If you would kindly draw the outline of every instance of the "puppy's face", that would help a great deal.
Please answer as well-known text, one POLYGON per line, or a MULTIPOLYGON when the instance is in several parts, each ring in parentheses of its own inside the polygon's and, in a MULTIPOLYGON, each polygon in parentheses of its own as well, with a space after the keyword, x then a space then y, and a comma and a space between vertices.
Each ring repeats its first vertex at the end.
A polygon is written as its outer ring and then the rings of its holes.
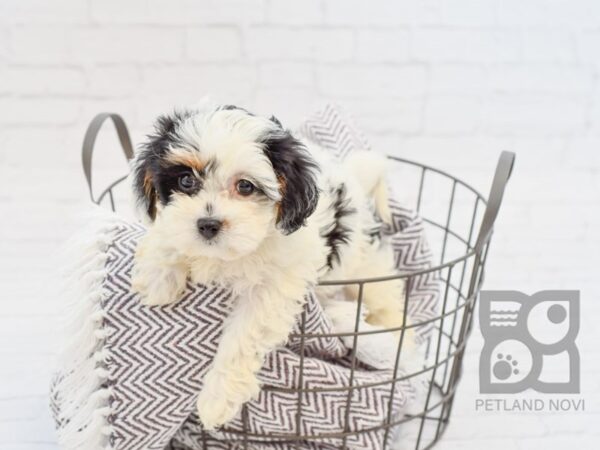
POLYGON ((139 202, 148 216, 161 231, 160 236, 181 253, 190 257, 203 256, 226 260, 232 260, 254 252, 271 233, 282 232, 288 234, 297 230, 314 210, 318 199, 318 191, 315 178, 315 165, 303 145, 282 128, 278 121, 254 116, 242 109, 227 106, 204 112, 188 111, 158 118, 154 133, 139 151, 134 161, 134 186, 139 202))

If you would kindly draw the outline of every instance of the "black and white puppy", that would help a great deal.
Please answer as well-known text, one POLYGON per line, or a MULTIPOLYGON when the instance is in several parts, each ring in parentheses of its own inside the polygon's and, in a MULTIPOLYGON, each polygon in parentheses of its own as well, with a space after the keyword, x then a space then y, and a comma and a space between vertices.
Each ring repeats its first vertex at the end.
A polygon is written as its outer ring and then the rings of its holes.
MULTIPOLYGON (((274 118, 263 118, 231 105, 198 110, 189 110, 158 118, 154 131, 133 161, 133 186, 139 203, 151 225, 137 248, 132 286, 146 305, 164 305, 177 301, 183 293, 188 278, 195 283, 218 283, 231 288, 236 299, 234 308, 226 324, 212 365, 205 377, 197 402, 199 417, 208 430, 228 422, 237 414, 243 404, 258 394, 260 386, 257 374, 267 353, 285 342, 302 308, 306 290, 320 279, 366 278, 394 274, 391 248, 374 241, 366 230, 372 230, 374 223, 372 202, 384 221, 389 220, 386 189, 383 177, 384 159, 368 153, 357 153, 344 163, 332 162, 324 151, 297 139, 274 118)), ((368 323, 387 327, 402 325, 403 284, 398 280, 366 284, 363 293, 368 323)), ((322 288, 318 295, 324 304, 335 295, 334 288, 322 288)), ((356 299, 357 285, 351 285, 345 294, 356 299)))

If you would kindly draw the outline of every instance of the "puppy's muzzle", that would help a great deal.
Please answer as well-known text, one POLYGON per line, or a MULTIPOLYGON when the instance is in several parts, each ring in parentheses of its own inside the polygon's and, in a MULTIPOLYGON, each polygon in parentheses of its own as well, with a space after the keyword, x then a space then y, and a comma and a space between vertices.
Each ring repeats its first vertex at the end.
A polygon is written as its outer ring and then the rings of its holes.
POLYGON ((218 220, 214 219, 206 218, 197 220, 197 227, 199 232, 203 237, 207 239, 211 239, 216 236, 222 227, 222 222, 218 220))

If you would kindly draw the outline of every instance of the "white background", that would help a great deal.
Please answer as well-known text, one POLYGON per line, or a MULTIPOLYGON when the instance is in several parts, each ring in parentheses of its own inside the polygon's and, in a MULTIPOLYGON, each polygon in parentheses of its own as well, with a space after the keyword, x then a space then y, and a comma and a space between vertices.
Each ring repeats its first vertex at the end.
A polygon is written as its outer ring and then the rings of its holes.
MULTIPOLYGON (((74 216, 88 201, 79 161, 79 148, 87 122, 100 110, 119 111, 130 124, 136 143, 150 130, 151 119, 179 104, 193 103, 206 94, 263 113, 274 113, 291 128, 322 102, 333 100, 351 112, 377 149, 444 168, 487 193, 497 156, 503 148, 517 152, 517 163, 498 223, 488 264, 486 288, 516 289, 531 293, 544 289, 582 289, 582 327, 578 340, 582 362, 582 392, 587 412, 575 414, 475 413, 478 355, 482 340, 477 330, 467 350, 465 375, 455 403, 452 423, 439 449, 597 449, 600 443, 600 349, 598 268, 600 260, 600 4, 597 0, 430 0, 410 1, 307 0, 301 1, 233 0, 0 0, 0 448, 20 450, 56 449, 47 403, 48 382, 56 349, 56 306, 48 297, 47 278, 52 268, 50 255, 75 228, 74 216)), ((115 150, 116 140, 109 129, 100 144, 107 153, 96 162, 105 181, 127 169, 115 150)))

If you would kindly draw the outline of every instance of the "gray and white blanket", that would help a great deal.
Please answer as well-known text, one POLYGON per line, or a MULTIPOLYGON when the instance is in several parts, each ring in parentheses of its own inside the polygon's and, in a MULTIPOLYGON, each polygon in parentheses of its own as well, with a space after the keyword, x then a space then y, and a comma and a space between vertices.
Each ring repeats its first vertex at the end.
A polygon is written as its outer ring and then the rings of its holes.
MULTIPOLYGON (((62 449, 158 450, 235 449, 246 439, 253 449, 328 449, 340 444, 345 433, 348 449, 382 449, 385 429, 380 426, 390 417, 398 417, 416 393, 410 379, 396 382, 393 397, 389 381, 392 377, 392 370, 377 370, 359 362, 353 372, 350 367, 348 350, 337 337, 308 337, 303 344, 292 333, 288 345, 269 354, 260 373, 263 388, 258 398, 248 403, 239 417, 217 432, 204 432, 195 414, 195 395, 201 390, 203 377, 216 351, 223 323, 232 305, 232 298, 225 289, 189 284, 184 298, 173 306, 152 308, 141 305, 130 285, 134 248, 146 229, 107 212, 93 222, 93 230, 86 233, 72 258, 64 295, 70 299, 70 326, 66 329, 69 339, 51 388, 51 402, 62 449), (312 438, 293 442, 289 437, 297 432, 312 438), (345 410, 349 393, 351 407, 345 410)), ((384 230, 395 250, 397 268, 406 273, 430 267, 432 258, 425 239, 423 223, 416 213, 392 201, 393 227, 384 230)), ((343 156, 355 148, 366 148, 365 141, 334 107, 327 107, 302 125, 302 134, 343 156)), ((439 298, 436 273, 416 275, 408 286, 408 314, 412 321, 425 321, 435 316, 439 298)), ((313 292, 307 292, 303 318, 307 333, 332 333, 331 325, 313 292)), ((429 331, 424 327, 419 332, 424 339, 429 331)))

